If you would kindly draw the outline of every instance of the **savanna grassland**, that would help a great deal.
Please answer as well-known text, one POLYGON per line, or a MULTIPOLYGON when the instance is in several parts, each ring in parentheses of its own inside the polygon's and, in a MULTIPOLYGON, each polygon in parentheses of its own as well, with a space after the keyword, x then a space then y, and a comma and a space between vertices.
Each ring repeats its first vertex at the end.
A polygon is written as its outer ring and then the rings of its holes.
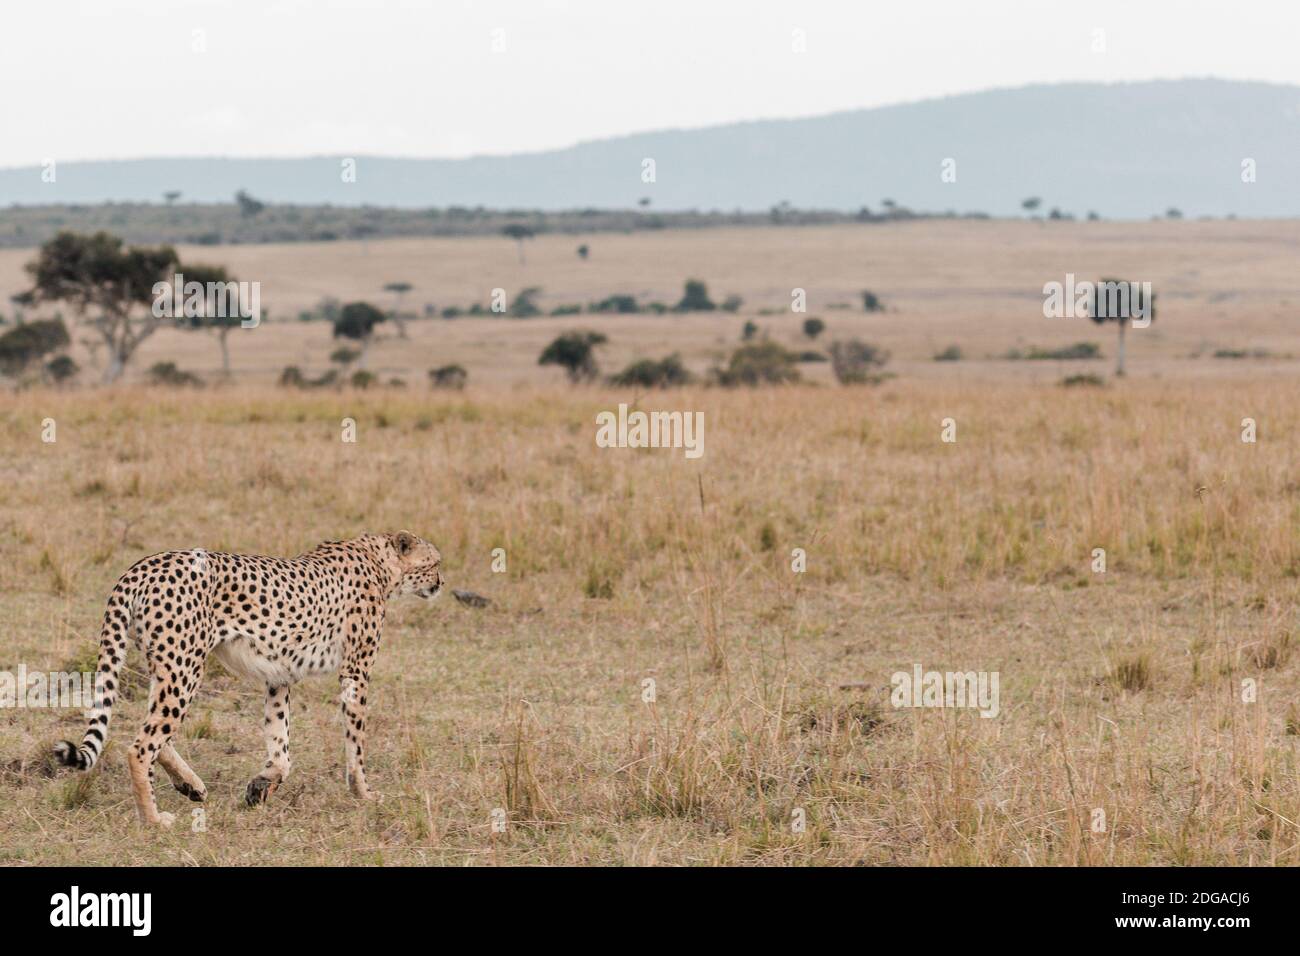
MULTIPOLYGON (((1126 224, 954 223, 600 237, 584 264, 564 238, 535 239, 522 266, 505 239, 370 242, 367 251, 305 246, 204 250, 244 278, 265 280, 267 306, 290 311, 324 293, 351 299, 389 279, 447 288, 438 301, 465 303, 526 278, 563 302, 623 291, 668 299, 692 275, 747 301, 739 314, 422 321, 376 345, 374 367, 409 379, 405 388, 295 390, 268 385, 282 364, 324 365, 331 343, 319 323, 271 322, 234 347, 236 383, 199 389, 85 386, 6 393, 0 437, 0 670, 90 668, 104 599, 118 574, 145 553, 191 547, 286 555, 366 531, 411 528, 441 547, 448 584, 490 597, 488 608, 404 597, 392 605, 371 689, 367 775, 384 802, 360 805, 345 788, 337 681, 320 678, 295 688, 291 728, 294 773, 263 809, 243 808, 244 787, 263 762, 261 689, 212 667, 176 744, 210 790, 203 832, 186 827, 192 805, 160 780, 159 806, 178 815, 170 832, 136 823, 123 756, 146 707, 138 658, 99 767, 84 777, 53 772, 48 748, 84 726, 74 709, 0 713, 0 861, 5 863, 192 864, 1289 864, 1300 861, 1300 664, 1294 625, 1300 578, 1300 391, 1294 259, 1300 224, 1235 222, 1126 224), (558 328, 599 328, 611 337, 603 366, 675 350, 705 368, 750 319, 793 347, 801 318, 778 313, 800 285, 834 337, 859 336, 891 349, 893 378, 877 386, 835 386, 821 365, 792 387, 652 391, 565 385, 535 357, 558 328), (1161 298, 1157 323, 1131 333, 1128 379, 1064 389, 1057 380, 1080 369, 1108 377, 1111 362, 1029 362, 996 358, 1016 346, 1095 340, 1110 357, 1113 332, 1041 316, 1041 285, 1068 272, 1152 279, 1161 298), (704 411, 705 454, 595 447, 595 414, 618 405, 704 411), (891 707, 890 675, 913 668, 999 672, 1000 713, 891 707), (430 390, 422 370, 454 360, 470 371, 464 393, 430 390), (882 293, 890 312, 831 309, 865 287, 882 293), (1265 359, 1213 359, 1227 347, 1260 350, 1265 359), (967 359, 936 364, 930 354, 959 343, 967 359), (1257 442, 1242 442, 1242 418, 1256 420, 1257 442), (356 443, 341 441, 342 419, 356 420, 356 443), (793 549, 807 552, 806 572, 791 571, 793 549)), ((204 335, 169 332, 151 338, 141 365, 164 357, 207 374, 216 352, 204 335)), ((0 290, 17 287, 22 259, 2 253, 0 290)))

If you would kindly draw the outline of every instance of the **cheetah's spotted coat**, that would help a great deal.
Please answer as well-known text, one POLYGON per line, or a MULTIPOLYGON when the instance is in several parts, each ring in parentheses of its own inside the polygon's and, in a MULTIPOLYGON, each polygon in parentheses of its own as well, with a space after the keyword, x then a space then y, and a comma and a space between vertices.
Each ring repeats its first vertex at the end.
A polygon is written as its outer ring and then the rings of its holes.
POLYGON ((196 801, 206 799, 206 786, 170 745, 199 686, 210 654, 234 671, 266 685, 264 720, 268 756, 264 767, 247 786, 248 804, 263 802, 289 774, 288 727, 290 685, 307 676, 338 670, 342 691, 348 781, 355 795, 370 798, 364 771, 365 720, 370 669, 379 644, 388 598, 405 592, 433 598, 443 586, 438 549, 406 531, 388 535, 367 535, 343 542, 327 542, 296 558, 286 559, 197 551, 169 551, 141 559, 120 578, 107 602, 100 643, 95 704, 81 745, 63 741, 55 747, 61 762, 84 770, 93 766, 103 750, 128 638, 143 651, 151 678, 148 716, 127 757, 138 813, 144 822, 171 825, 174 816, 157 811, 153 788, 153 764, 159 762, 178 791, 196 801))

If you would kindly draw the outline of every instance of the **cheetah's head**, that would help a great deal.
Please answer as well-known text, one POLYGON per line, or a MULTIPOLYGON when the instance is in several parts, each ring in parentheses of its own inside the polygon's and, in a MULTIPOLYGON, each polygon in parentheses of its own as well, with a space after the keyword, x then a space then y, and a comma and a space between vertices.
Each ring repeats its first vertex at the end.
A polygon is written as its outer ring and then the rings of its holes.
POLYGON ((436 547, 408 531, 400 531, 387 537, 401 569, 401 575, 394 592, 399 594, 412 593, 426 599, 434 597, 439 593, 443 585, 441 570, 441 556, 436 547))

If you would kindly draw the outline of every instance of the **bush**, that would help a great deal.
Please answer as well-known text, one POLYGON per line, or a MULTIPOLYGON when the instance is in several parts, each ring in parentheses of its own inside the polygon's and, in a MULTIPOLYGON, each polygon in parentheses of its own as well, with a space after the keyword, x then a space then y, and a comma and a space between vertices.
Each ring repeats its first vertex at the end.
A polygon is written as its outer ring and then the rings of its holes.
POLYGON ((832 343, 830 350, 833 374, 841 384, 877 383, 881 378, 873 374, 872 370, 884 366, 889 360, 889 353, 873 345, 853 339, 844 342, 838 341, 832 343))
POLYGON ((683 297, 676 307, 677 311, 712 311, 716 309, 716 305, 709 298, 706 285, 702 280, 688 279, 685 284, 683 297))
POLYGON ((1274 356, 1268 349, 1237 349, 1223 348, 1217 350, 1213 353, 1213 357, 1217 359, 1266 359, 1274 356))
POLYGON ((152 366, 147 373, 149 383, 155 385, 180 387, 189 386, 202 386, 202 380, 193 373, 179 369, 174 362, 159 362, 152 366))
POLYGON ((1102 357, 1100 347, 1097 343, 1085 342, 1080 342, 1067 346, 1054 349, 1044 349, 1040 347, 1032 347, 1025 352, 1015 348, 1005 354, 1005 358, 1011 360, 1083 360, 1098 359, 1102 357))
POLYGON ((335 384, 339 378, 339 369, 329 369, 320 377, 316 379, 307 379, 296 365, 284 368, 279 379, 279 384, 284 387, 310 388, 317 387, 323 387, 335 384))
POLYGON ((542 290, 538 287, 527 287, 519 292, 514 301, 509 313, 513 318, 529 318, 542 314, 542 309, 536 304, 535 299, 542 290))
POLYGON ((359 341, 367 340, 373 332, 375 326, 387 320, 387 315, 369 303, 363 302, 353 302, 344 306, 333 324, 333 334, 335 338, 341 337, 359 341))
POLYGON ((567 332, 553 340, 540 355, 538 361, 538 365, 559 365, 564 368, 571 382, 589 381, 599 376, 599 368, 594 355, 594 348, 608 341, 605 335, 597 332, 575 332, 567 332))
POLYGON ((960 347, 956 345, 950 345, 933 356, 933 361, 959 361, 964 358, 964 354, 960 347))
POLYGON ((883 303, 877 295, 869 290, 864 290, 861 294, 865 312, 871 313, 884 311, 885 307, 883 303))
POLYGON ((664 388, 689 384, 694 378, 682 363, 679 355, 675 353, 660 360, 644 359, 630 364, 621 372, 610 378, 611 384, 622 386, 636 386, 664 388))
POLYGON ((721 306, 721 310, 731 313, 738 312, 743 304, 743 300, 739 295, 731 294, 723 302, 721 306))
POLYGON ((76 376, 80 370, 76 362, 68 356, 63 355, 55 358, 45 365, 46 374, 56 383, 61 384, 76 376))
POLYGON ((729 387, 787 383, 799 381, 800 374, 796 366, 799 357, 772 340, 759 343, 743 345, 733 351, 726 368, 713 370, 717 384, 729 387))
POLYGON ((634 314, 642 311, 634 295, 622 294, 615 294, 608 297, 590 307, 592 312, 599 313, 634 314))
POLYGON ((817 363, 829 361, 829 357, 823 353, 812 350, 808 350, 798 353, 798 361, 801 363, 817 363))
POLYGON ((1069 376, 1062 379, 1060 385, 1064 387, 1099 387, 1104 385, 1104 380, 1099 376, 1089 373, 1069 376))
POLYGON ((340 317, 342 312, 342 305, 338 299, 331 297, 323 297, 317 304, 312 313, 316 318, 333 323, 337 321, 340 317))
POLYGON ((465 387, 468 375, 465 369, 461 365, 453 364, 434 369, 428 372, 432 387, 442 389, 460 390, 465 387))
POLYGON ((66 326, 61 319, 35 321, 16 326, 0 335, 0 373, 15 375, 50 353, 67 346, 70 341, 66 326))
POLYGON ((815 340, 825 329, 825 323, 820 317, 811 317, 803 321, 803 334, 811 340, 815 340))
POLYGON ((350 377, 350 384, 353 388, 362 389, 366 389, 371 387, 377 382, 377 378, 373 373, 363 370, 358 370, 350 377))
POLYGON ((306 380, 301 371, 297 366, 288 366, 283 369, 279 379, 279 385, 283 387, 303 387, 307 384, 306 380))

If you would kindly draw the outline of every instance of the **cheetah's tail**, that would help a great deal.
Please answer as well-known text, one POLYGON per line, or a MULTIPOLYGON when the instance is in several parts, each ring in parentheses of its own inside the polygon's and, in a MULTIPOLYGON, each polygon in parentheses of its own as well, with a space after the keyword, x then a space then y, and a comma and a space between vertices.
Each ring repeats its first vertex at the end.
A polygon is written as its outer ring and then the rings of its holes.
POLYGON ((70 741, 61 741, 54 746, 55 757, 61 764, 81 770, 89 770, 95 765, 104 748, 113 706, 119 685, 119 672, 125 657, 126 645, 131 623, 131 609, 120 581, 108 601, 103 622, 93 693, 94 705, 89 714, 88 725, 80 746, 70 741))

